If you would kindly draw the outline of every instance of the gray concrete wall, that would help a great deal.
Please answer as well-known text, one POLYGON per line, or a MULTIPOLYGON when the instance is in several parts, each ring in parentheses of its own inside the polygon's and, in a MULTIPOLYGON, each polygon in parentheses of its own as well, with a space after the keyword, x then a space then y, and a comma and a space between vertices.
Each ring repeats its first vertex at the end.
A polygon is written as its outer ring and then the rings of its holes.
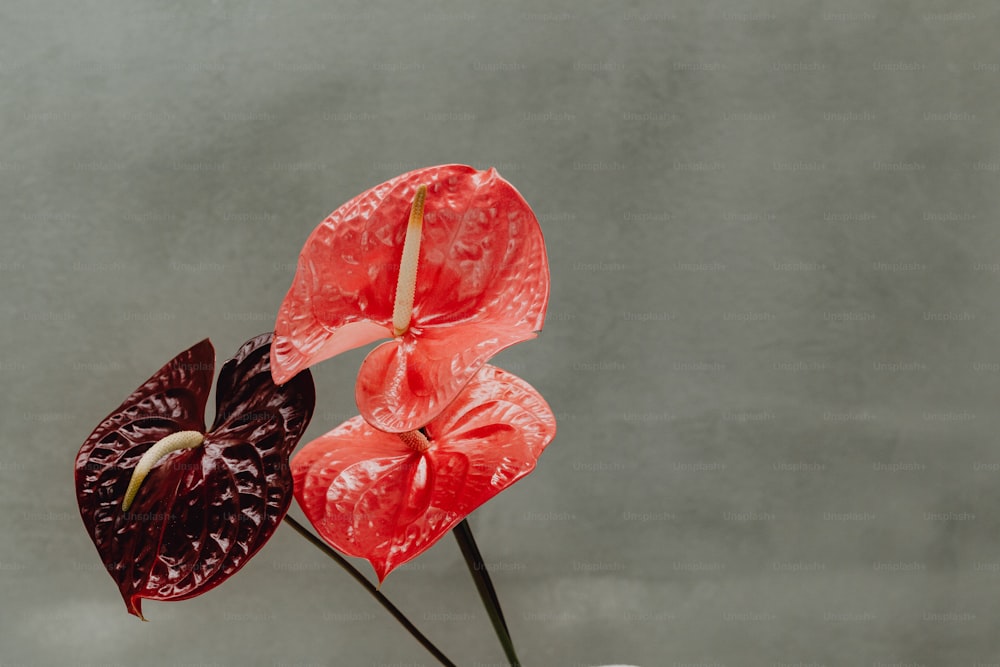
MULTIPOLYGON (((0 310, 0 379, 0 664, 431 665, 433 661, 344 575, 290 530, 282 527, 255 560, 222 587, 189 602, 146 604, 147 625, 128 616, 78 517, 71 473, 76 449, 101 418, 163 362, 205 336, 226 356, 248 337, 271 328, 302 242, 326 214, 360 191, 409 168, 451 161, 498 168, 530 201, 542 221, 552 269, 552 297, 545 333, 496 359, 540 389, 559 417, 559 433, 534 474, 471 516, 526 665, 881 665, 966 665, 999 661, 996 601, 1000 592, 1000 454, 997 447, 1000 156, 998 10, 993 2, 713 2, 241 3, 7 0, 0 9, 0 310)), ((388 579, 384 590, 461 665, 499 664, 502 658, 451 538, 388 579)), ((316 437, 355 413, 352 384, 363 350, 315 368, 320 403, 307 437, 316 437)))

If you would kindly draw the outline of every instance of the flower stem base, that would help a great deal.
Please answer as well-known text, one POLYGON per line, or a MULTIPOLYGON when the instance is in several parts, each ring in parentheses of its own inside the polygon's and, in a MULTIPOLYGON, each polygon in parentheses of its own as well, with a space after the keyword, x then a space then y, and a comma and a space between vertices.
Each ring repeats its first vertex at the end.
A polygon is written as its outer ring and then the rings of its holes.
POLYGON ((465 519, 453 529, 453 531, 489 617, 511 667, 520 667, 520 662, 513 645, 512 640, 501 609, 498 598, 467 520, 465 519))

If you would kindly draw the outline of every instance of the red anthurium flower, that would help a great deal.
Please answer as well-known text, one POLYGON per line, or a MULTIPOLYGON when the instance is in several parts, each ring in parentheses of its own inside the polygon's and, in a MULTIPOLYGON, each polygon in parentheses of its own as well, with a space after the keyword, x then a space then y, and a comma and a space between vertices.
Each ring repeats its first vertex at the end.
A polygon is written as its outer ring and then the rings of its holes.
POLYGON ((269 363, 271 333, 251 339, 222 367, 216 390, 216 415, 212 429, 205 433, 204 415, 214 371, 214 349, 207 339, 186 350, 154 374, 103 421, 86 440, 76 457, 75 476, 80 513, 107 569, 117 583, 129 612, 142 618, 141 599, 178 600, 193 597, 214 588, 240 569, 268 540, 288 510, 293 486, 287 458, 309 424, 315 399, 312 377, 306 371, 279 388, 273 384, 269 363))
POLYGON ((379 429, 395 433, 411 431, 430 421, 450 402, 491 356, 508 346, 534 337, 542 327, 549 293, 549 274, 543 238, 536 218, 520 194, 493 169, 483 172, 461 164, 425 168, 404 174, 359 195, 333 212, 308 238, 300 257, 294 281, 279 311, 272 354, 272 372, 277 383, 285 382, 303 369, 339 353, 384 338, 394 338, 371 352, 362 364, 356 387, 356 399, 362 416, 379 429))
POLYGON ((541 396, 523 380, 499 368, 486 364, 442 413, 420 430, 397 434, 376 430, 359 415, 305 446, 291 461, 296 499, 320 535, 339 551, 370 560, 381 582, 391 570, 421 554, 479 506, 532 471, 540 454, 556 433, 555 417, 541 396))

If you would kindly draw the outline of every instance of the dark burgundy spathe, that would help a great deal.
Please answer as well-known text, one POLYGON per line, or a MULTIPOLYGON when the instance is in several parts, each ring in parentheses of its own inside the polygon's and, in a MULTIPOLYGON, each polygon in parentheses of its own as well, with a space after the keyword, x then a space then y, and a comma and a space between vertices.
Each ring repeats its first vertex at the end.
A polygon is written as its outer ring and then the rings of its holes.
POLYGON ((211 430, 205 430, 205 411, 215 367, 214 348, 207 339, 182 352, 149 378, 93 431, 79 450, 74 471, 80 513, 107 570, 117 583, 129 612, 142 618, 141 599, 182 600, 212 590, 240 569, 268 540, 287 511, 292 497, 292 479, 287 460, 311 419, 316 395, 310 373, 302 372, 280 387, 273 384, 269 362, 272 333, 249 339, 221 369, 216 390, 216 414, 211 430), (143 454, 165 436, 182 431, 206 433, 202 445, 167 454, 144 480, 127 512, 121 507, 133 470, 143 454))

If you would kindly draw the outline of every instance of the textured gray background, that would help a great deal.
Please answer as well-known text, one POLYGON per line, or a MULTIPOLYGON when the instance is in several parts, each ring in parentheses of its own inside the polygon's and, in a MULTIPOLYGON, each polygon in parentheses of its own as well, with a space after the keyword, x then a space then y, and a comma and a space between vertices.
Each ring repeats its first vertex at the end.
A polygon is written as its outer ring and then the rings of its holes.
MULTIPOLYGON (((1000 662, 997 599, 1000 594, 1000 453, 996 450, 1000 266, 997 5, 991 2, 821 2, 545 3, 177 2, 50 2, 6 0, 0 8, 0 279, 2 283, 0 446, 0 662, 4 665, 431 665, 433 660, 321 554, 284 526, 246 568, 220 588, 190 602, 146 604, 149 625, 128 616, 79 519, 71 480, 75 450, 104 415, 172 355, 208 335, 222 356, 271 325, 304 239, 324 216, 356 193, 412 167, 449 162, 498 167, 536 209, 547 237, 553 295, 545 333, 497 360, 538 387, 556 411, 561 429, 534 474, 472 515, 526 665, 587 665, 618 661, 644 665, 965 665, 1000 662)), ((384 590, 461 665, 494 665, 503 660, 450 537, 388 580, 384 590)), ((320 401, 308 438, 354 414, 351 386, 363 349, 315 368, 320 401)))

